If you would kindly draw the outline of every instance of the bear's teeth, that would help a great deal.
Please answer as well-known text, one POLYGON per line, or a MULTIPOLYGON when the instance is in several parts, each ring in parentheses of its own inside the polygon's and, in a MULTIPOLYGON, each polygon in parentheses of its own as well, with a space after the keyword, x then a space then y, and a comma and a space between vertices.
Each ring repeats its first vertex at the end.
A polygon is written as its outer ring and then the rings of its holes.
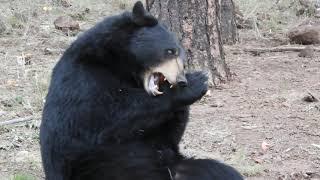
POLYGON ((153 95, 155 96, 163 94, 163 92, 161 92, 156 89, 155 88, 152 92, 153 95))
POLYGON ((173 88, 173 85, 170 85, 170 88, 173 88))

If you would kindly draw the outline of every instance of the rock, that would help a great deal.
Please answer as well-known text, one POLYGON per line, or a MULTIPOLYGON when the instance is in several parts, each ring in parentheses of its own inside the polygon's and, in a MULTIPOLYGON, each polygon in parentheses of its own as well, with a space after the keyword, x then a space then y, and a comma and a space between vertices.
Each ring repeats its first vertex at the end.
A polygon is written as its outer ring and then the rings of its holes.
POLYGON ((44 54, 47 55, 52 55, 53 53, 51 49, 49 48, 45 48, 44 50, 44 54))
POLYGON ((302 100, 306 102, 318 102, 318 99, 315 97, 310 93, 308 93, 308 94, 304 96, 302 100))
POLYGON ((45 6, 44 8, 43 6, 43 10, 48 13, 48 12, 52 10, 52 7, 48 6, 50 7, 45 6))
POLYGON ((79 30, 80 28, 79 23, 76 21, 71 18, 73 17, 67 16, 61 16, 57 18, 54 22, 55 28, 63 31, 71 30, 71 31, 75 30, 79 30))
POLYGON ((317 18, 320 18, 320 8, 318 8, 317 10, 316 8, 315 15, 313 15, 317 18))
POLYGON ((291 43, 302 44, 306 45, 315 44, 320 44, 320 25, 316 24, 314 25, 301 25, 290 30, 288 34, 288 36, 290 40, 291 43))
POLYGON ((6 30, 6 26, 4 22, 3 22, 1 18, 0 19, 0 34, 4 33, 6 30))
POLYGON ((300 57, 302 57, 311 58, 315 56, 315 53, 313 48, 309 46, 308 45, 305 49, 301 50, 299 54, 297 55, 300 57))

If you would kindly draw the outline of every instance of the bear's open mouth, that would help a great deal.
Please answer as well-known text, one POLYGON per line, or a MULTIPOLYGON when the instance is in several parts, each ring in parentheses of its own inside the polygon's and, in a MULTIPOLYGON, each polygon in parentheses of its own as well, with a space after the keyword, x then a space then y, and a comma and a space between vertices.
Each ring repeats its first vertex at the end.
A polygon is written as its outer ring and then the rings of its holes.
POLYGON ((174 87, 173 86, 163 74, 159 72, 154 72, 156 73, 152 73, 149 78, 148 85, 148 89, 150 90, 150 94, 151 93, 155 96, 162 94, 164 93, 159 90, 160 86, 161 85, 165 83, 166 81, 171 84, 170 87, 174 87))
POLYGON ((171 89, 173 87, 178 83, 179 77, 184 76, 184 70, 182 60, 178 59, 172 59, 166 61, 162 63, 150 68, 142 74, 142 78, 144 87, 147 93, 154 96, 161 95, 164 93, 160 91, 160 86, 165 84, 170 86, 171 89))

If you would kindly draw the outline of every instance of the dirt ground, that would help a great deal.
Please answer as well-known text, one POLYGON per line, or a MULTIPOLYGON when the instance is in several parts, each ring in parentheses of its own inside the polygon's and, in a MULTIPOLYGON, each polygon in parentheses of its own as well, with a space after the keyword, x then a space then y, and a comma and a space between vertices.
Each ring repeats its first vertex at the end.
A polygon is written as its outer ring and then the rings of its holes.
MULTIPOLYGON (((277 42, 251 38, 252 31, 244 31, 240 33, 241 42, 236 45, 225 47, 227 62, 234 75, 232 80, 215 88, 200 102, 192 106, 190 122, 181 145, 181 149, 187 156, 206 157, 218 159, 234 166, 249 179, 320 179, 320 102, 306 102, 302 99, 310 93, 320 100, 320 53, 316 53, 313 58, 307 58, 299 57, 297 52, 264 53, 259 55, 255 55, 241 51, 246 47, 269 47, 277 42)), ((63 51, 75 38, 55 29, 53 25, 54 19, 63 14, 76 15, 89 8, 90 12, 80 20, 81 31, 86 30, 104 16, 109 15, 120 10, 110 6, 106 1, 91 3, 85 0, 80 0, 70 8, 52 6, 49 1, 31 0, 22 1, 0 1, 1 18, 6 19, 7 24, 22 23, 16 28, 8 28, 5 34, 0 35, 0 123, 14 118, 31 118, 31 121, 9 125, 0 126, 0 179, 21 179, 26 180, 43 179, 39 149, 39 128, 42 106, 49 80, 51 70, 63 51), (12 19, 15 12, 25 13, 27 21, 12 19)))
MULTIPOLYGON (((298 53, 289 52, 277 53, 267 53, 256 56, 245 53, 235 54, 227 50, 227 60, 232 71, 236 74, 233 81, 223 84, 217 89, 212 89, 210 97, 192 107, 191 120, 182 145, 187 153, 200 156, 218 158, 236 166, 249 179, 320 179, 320 104, 304 102, 302 99, 310 93, 316 97, 320 97, 320 62, 319 53, 313 58, 304 58, 298 57, 298 53)), ((264 46, 260 43, 248 41, 244 44, 239 44, 231 48, 236 48, 264 46)))

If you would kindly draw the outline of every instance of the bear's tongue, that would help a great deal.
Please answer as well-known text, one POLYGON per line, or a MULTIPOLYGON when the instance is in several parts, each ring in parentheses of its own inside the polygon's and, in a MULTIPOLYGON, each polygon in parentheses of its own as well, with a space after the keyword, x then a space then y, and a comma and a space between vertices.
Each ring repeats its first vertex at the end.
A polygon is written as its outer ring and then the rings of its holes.
POLYGON ((159 86, 160 84, 165 82, 166 80, 165 76, 161 73, 156 73, 156 75, 158 78, 158 82, 159 86))

